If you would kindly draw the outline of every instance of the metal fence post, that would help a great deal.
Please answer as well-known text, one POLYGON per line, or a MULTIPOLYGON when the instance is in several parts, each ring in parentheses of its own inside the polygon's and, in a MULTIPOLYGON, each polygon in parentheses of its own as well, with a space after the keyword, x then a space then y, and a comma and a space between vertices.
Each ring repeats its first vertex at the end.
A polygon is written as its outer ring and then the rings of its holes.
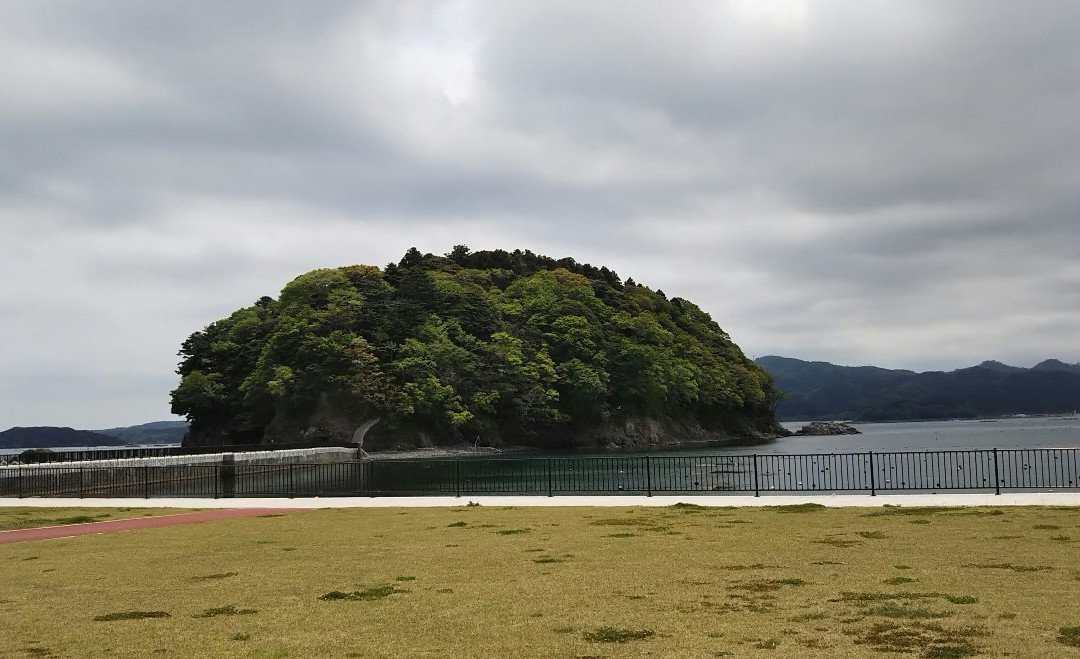
POLYGON ((551 497, 553 496, 552 465, 552 460, 550 456, 546 460, 546 466, 548 486, 548 496, 551 497))
POLYGON ((760 497, 759 473, 758 460, 758 456, 755 452, 752 457, 753 457, 753 470, 752 474, 753 478, 753 485, 755 497, 760 497))
POLYGON ((220 498, 221 464, 214 464, 214 499, 220 498))
POLYGON ((19 499, 24 498, 24 490, 23 471, 23 467, 20 465, 18 468, 18 477, 19 495, 19 499))
POLYGON ((461 494, 460 465, 460 459, 455 457, 455 496, 460 498, 461 494))
POLYGON ((290 500, 295 497, 293 465, 292 463, 288 463, 288 474, 289 496, 290 500))
POLYGON ((232 453, 227 453, 222 456, 220 465, 222 496, 225 498, 234 498, 236 494, 237 475, 235 463, 235 455, 232 453))
POLYGON ((84 498, 84 468, 81 464, 79 470, 79 497, 80 499, 84 498))
POLYGON ((999 466, 998 449, 993 447, 994 467, 995 489, 996 496, 1001 494, 1000 484, 1001 484, 999 473, 999 466))
POLYGON ((646 463, 647 483, 647 496, 652 497, 652 484, 651 461, 651 456, 645 456, 646 463))
POLYGON ((148 499, 150 495, 149 494, 150 486, 149 465, 143 465, 144 494, 144 498, 148 499))
POLYGON ((869 450, 868 454, 869 458, 869 468, 870 476, 871 494, 872 496, 876 496, 876 490, 874 470, 873 452, 869 450))

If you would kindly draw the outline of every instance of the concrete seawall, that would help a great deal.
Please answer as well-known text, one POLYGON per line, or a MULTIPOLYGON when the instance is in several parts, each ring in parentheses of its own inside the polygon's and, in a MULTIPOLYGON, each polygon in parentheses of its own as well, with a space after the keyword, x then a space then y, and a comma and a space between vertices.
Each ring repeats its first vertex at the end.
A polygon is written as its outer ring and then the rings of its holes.
POLYGON ((165 495, 215 497, 232 497, 238 494, 253 496, 317 490, 322 483, 318 476, 328 469, 335 476, 344 476, 350 483, 351 491, 358 491, 363 485, 364 470, 354 467, 357 450, 336 446, 314 449, 291 449, 287 450, 83 461, 38 465, 16 465, 0 467, 0 497, 55 496, 70 497, 117 496, 142 496, 146 498, 165 495))
POLYGON ((57 463, 14 465, 0 466, 0 474, 7 470, 27 469, 37 467, 145 467, 191 465, 210 465, 231 462, 235 464, 321 464, 351 461, 357 459, 357 449, 338 447, 318 448, 222 453, 212 453, 177 456, 78 461, 57 463))

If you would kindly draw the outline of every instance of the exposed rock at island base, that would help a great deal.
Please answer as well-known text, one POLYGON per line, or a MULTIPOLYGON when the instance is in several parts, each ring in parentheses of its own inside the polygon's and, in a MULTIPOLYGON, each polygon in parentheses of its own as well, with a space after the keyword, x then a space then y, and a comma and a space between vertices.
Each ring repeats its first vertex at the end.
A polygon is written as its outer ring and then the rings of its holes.
POLYGON ((757 423, 738 423, 726 428, 707 428, 692 419, 679 420, 670 418, 632 417, 607 422, 596 426, 584 428, 567 428, 527 437, 477 436, 474 443, 464 442, 454 446, 439 441, 428 432, 417 428, 404 428, 392 422, 372 428, 361 445, 365 451, 401 451, 442 448, 545 449, 587 448, 640 450, 658 448, 733 445, 753 445, 769 442, 778 437, 790 436, 791 432, 774 422, 764 420, 757 423))
POLYGON ((822 421, 814 421, 804 426, 793 434, 797 436, 815 436, 848 435, 861 434, 861 431, 850 425, 842 422, 822 421))

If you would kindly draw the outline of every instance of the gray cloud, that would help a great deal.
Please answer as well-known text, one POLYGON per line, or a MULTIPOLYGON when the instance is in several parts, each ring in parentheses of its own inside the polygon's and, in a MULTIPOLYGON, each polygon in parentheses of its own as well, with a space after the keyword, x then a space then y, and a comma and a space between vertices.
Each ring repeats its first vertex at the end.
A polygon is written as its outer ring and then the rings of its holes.
POLYGON ((0 425, 109 426, 165 417, 178 345, 188 334, 314 267, 395 261, 410 245, 440 253, 461 242, 478 248, 521 248, 597 263, 700 304, 752 355, 777 354, 918 369, 960 367, 989 358, 1026 365, 1050 356, 1077 362, 1080 179, 1080 6, 1071 2, 740 1, 682 3, 677 11, 657 3, 323 2, 308 6, 272 1, 164 5, 46 0, 0 4, 0 311, 0 425))

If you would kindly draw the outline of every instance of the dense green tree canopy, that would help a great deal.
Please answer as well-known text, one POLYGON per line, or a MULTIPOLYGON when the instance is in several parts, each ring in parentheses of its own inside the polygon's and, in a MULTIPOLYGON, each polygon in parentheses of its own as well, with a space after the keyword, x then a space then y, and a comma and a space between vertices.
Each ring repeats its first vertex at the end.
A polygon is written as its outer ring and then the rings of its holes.
POLYGON ((497 444, 561 445, 574 442, 596 428, 629 419, 677 418, 717 432, 769 431, 777 395, 769 376, 743 353, 708 315, 692 303, 621 279, 608 269, 516 251, 473 252, 461 245, 443 257, 410 250, 398 264, 313 270, 288 283, 276 300, 267 297, 193 334, 181 347, 180 383, 172 395, 173 411, 190 419, 194 443, 240 443, 351 439, 355 428, 379 420, 372 433, 391 441, 420 433, 441 445, 464 441, 497 444))

